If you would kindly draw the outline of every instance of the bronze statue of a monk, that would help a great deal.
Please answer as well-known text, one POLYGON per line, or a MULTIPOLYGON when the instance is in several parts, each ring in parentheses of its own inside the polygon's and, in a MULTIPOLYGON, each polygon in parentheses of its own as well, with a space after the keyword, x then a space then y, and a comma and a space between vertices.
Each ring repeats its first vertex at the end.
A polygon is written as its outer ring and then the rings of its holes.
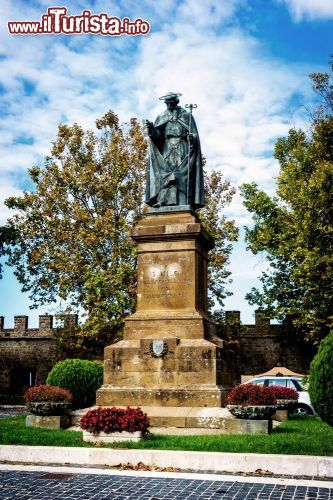
POLYGON ((180 94, 170 93, 161 98, 166 103, 167 109, 157 117, 155 123, 146 122, 149 139, 149 149, 146 191, 146 203, 152 207, 179 206, 195 209, 204 206, 204 191, 202 159, 199 136, 195 122, 192 115, 192 108, 190 113, 178 105, 180 94))

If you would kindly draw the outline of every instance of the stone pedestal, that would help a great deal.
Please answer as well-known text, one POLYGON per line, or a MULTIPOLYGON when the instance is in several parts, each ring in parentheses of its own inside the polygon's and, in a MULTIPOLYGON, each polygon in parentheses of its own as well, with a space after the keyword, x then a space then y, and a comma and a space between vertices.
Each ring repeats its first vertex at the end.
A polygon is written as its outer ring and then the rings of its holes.
POLYGON ((52 416, 26 415, 26 427, 31 427, 49 429, 55 429, 68 428, 70 419, 68 415, 52 416))
POLYGON ((273 416, 272 419, 278 421, 278 422, 282 422, 288 420, 289 418, 289 414, 288 409, 278 409, 273 416))
POLYGON ((123 340, 105 348, 104 384, 97 392, 97 405, 130 405, 188 407, 220 407, 223 400, 223 386, 229 383, 228 375, 223 368, 223 341, 215 336, 215 325, 207 315, 207 252, 214 247, 214 242, 192 211, 154 213, 141 220, 132 231, 132 237, 138 245, 138 287, 136 312, 126 320, 123 340))
POLYGON ((100 432, 96 434, 91 433, 87 431, 83 430, 83 441, 93 443, 98 443, 107 444, 124 441, 134 442, 138 442, 142 440, 142 431, 130 432, 124 432, 126 431, 110 433, 108 434, 104 432, 100 432))

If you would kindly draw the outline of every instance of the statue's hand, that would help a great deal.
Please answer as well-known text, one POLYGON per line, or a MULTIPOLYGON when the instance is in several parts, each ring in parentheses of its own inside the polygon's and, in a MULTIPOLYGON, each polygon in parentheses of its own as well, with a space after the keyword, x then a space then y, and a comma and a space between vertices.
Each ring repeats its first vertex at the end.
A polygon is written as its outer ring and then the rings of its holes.
POLYGON ((148 120, 145 120, 146 129, 149 136, 152 136, 153 134, 154 128, 153 123, 148 120))

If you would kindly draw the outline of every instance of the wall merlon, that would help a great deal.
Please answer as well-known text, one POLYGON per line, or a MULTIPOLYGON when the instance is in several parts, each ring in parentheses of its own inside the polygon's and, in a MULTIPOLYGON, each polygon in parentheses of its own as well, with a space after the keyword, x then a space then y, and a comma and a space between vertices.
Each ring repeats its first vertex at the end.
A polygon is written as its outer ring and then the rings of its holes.
POLYGON ((240 311, 236 310, 229 310, 231 311, 226 311, 225 316, 226 325, 227 324, 233 325, 236 324, 240 324, 240 311))
POLYGON ((60 314, 55 316, 55 317, 57 320, 61 320, 63 321, 63 325, 66 329, 67 328, 79 325, 78 324, 78 315, 76 314, 60 314))
POLYGON ((14 316, 14 329, 15 333, 20 333, 24 334, 25 332, 28 328, 28 316, 14 316))
POLYGON ((39 329, 42 333, 42 331, 47 331, 52 330, 53 326, 53 315, 39 315, 39 329))
MULTIPOLYGON (((29 317, 25 315, 20 315, 14 316, 14 328, 5 328, 5 317, 0 315, 0 327, 1 337, 16 337, 14 338, 23 337, 51 337, 54 327, 54 315, 45 314, 43 315, 39 315, 39 324, 37 328, 29 328, 29 317)), ((64 327, 69 327, 78 325, 78 315, 74 314, 58 315, 56 317, 64 320, 64 327)))
POLYGON ((240 329, 240 311, 234 310, 232 311, 226 311, 225 316, 225 333, 227 337, 231 337, 239 335, 240 329))
POLYGON ((255 313, 255 324, 256 326, 261 328, 266 327, 270 328, 270 320, 266 313, 262 311, 258 310, 256 310, 255 313))

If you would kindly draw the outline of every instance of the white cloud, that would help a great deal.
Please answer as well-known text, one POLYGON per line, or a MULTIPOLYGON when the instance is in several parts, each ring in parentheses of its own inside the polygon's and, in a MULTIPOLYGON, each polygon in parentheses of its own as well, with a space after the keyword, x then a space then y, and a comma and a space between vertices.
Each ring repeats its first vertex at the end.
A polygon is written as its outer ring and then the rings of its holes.
POLYGON ((2 177, 2 182, 0 188, 0 225, 6 224, 5 223, 8 217, 12 216, 12 211, 9 210, 3 203, 4 199, 10 196, 20 196, 21 194, 21 190, 12 185, 12 183, 9 179, 2 177))
POLYGON ((309 21, 318 20, 333 19, 333 4, 332 0, 281 0, 279 1, 285 3, 288 7, 294 20, 298 22, 303 20, 311 20, 309 21))
MULTIPOLYGON (((310 69, 303 66, 287 65, 269 57, 255 38, 230 25, 236 10, 244 4, 244 0, 205 0, 166 1, 161 4, 153 0, 142 1, 128 0, 120 3, 107 1, 66 3, 72 15, 89 6, 94 13, 103 11, 114 15, 145 18, 151 22, 152 30, 150 36, 141 38, 69 37, 13 37, 6 33, 6 20, 37 20, 49 4, 46 0, 29 6, 26 2, 13 2, 2 0, 0 8, 0 55, 0 81, 2 85, 0 133, 0 170, 1 180, 0 201, 12 194, 18 194, 19 184, 15 179, 29 167, 40 162, 49 151, 51 140, 55 137, 58 124, 64 120, 90 126, 110 108, 118 112, 123 121, 132 116, 153 119, 164 106, 157 98, 171 90, 183 92, 181 104, 192 102, 199 104, 195 114, 202 142, 202 148, 210 167, 221 169, 234 184, 255 181, 272 193, 278 169, 277 162, 272 158, 273 145, 277 137, 285 135, 289 127, 289 106, 295 93, 305 94, 308 88, 306 76, 310 69), (21 138, 29 139, 29 144, 19 144, 21 138)), ((228 212, 240 225, 250 221, 238 194, 228 212)), ((6 210, 1 210, 2 223, 7 214, 6 210)))
MULTIPOLYGON (((273 156, 274 143, 278 137, 286 135, 291 125, 289 119, 289 104, 296 92, 307 93, 307 76, 308 70, 301 67, 284 65, 265 56, 260 45, 251 37, 236 29, 230 29, 220 34, 206 32, 204 36, 199 37, 196 28, 187 26, 185 35, 183 30, 154 34, 143 42, 136 67, 133 70, 133 78, 136 83, 132 96, 124 106, 125 113, 138 104, 139 113, 152 119, 161 108, 161 103, 155 98, 171 90, 183 92, 181 104, 188 102, 194 102, 198 104, 195 114, 201 137, 202 149, 210 167, 221 169, 232 182, 238 185, 244 182, 258 182, 263 188, 272 190, 279 166, 273 156)), ((234 203, 228 211, 242 224, 250 218, 242 206, 240 197, 235 197, 234 203)))

